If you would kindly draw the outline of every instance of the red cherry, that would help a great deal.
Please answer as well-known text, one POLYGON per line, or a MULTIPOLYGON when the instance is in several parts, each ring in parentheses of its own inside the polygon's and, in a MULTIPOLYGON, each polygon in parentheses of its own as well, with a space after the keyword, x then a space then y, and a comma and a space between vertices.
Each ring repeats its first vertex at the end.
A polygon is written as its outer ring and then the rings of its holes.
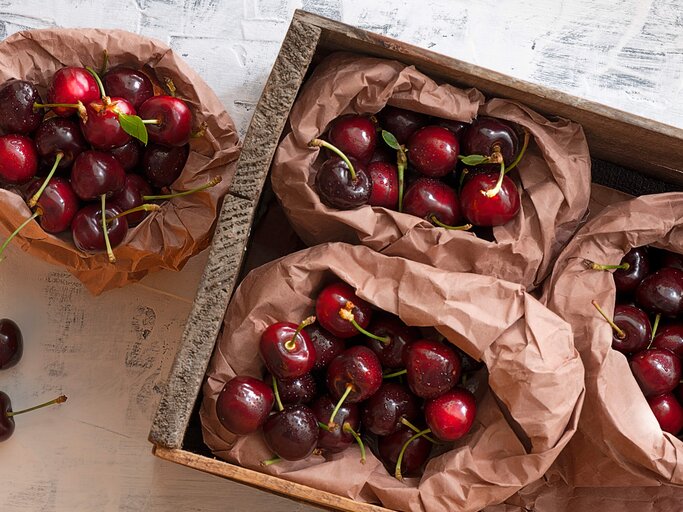
POLYGON ((23 353, 23 337, 19 326, 13 321, 3 317, 0 321, 0 370, 7 369, 16 365, 21 358, 23 353))
MULTIPOLYGON (((336 428, 326 430, 321 428, 319 432, 317 446, 322 450, 332 453, 338 453, 343 451, 354 443, 354 437, 349 428, 357 432, 360 426, 360 417, 358 412, 358 408, 355 404, 345 403, 337 412, 335 421, 339 424, 336 428)), ((320 423, 326 424, 335 408, 335 403, 331 400, 329 396, 325 395, 316 400, 311 406, 311 408, 320 423)))
POLYGON ((683 408, 676 398, 672 393, 665 393, 647 399, 648 404, 663 431, 676 435, 683 429, 683 408))
POLYGON ((26 135, 32 133, 37 129, 43 118, 43 110, 34 108, 35 103, 42 103, 40 96, 34 84, 27 81, 13 79, 6 82, 0 87, 0 133, 3 131, 9 134, 21 134, 26 135))
POLYGON ((0 180, 12 184, 24 184, 30 181, 36 174, 38 167, 38 155, 36 147, 33 141, 29 137, 22 135, 5 135, 0 138, 0 180))
POLYGON ((454 133, 443 127, 433 125, 420 128, 410 138, 408 144, 408 159, 418 172, 429 177, 442 177, 454 170, 458 161, 459 145, 457 138, 454 133))
POLYGON ((413 133, 427 124, 427 118, 425 115, 415 112, 391 106, 387 106, 377 114, 381 126, 386 130, 395 136, 399 144, 405 144, 413 133))
POLYGON ((298 326, 292 323, 280 322, 271 325, 262 333, 259 346, 260 355, 269 371, 278 378, 289 379, 299 377, 311 371, 315 363, 316 356, 315 349, 310 338, 303 328, 313 322, 316 318, 312 317, 307 319, 298 326))
MULTIPOLYGON (((405 445, 415 434, 415 432, 406 427, 401 427, 398 431, 387 436, 380 437, 378 440, 378 449, 380 457, 385 467, 390 474, 394 474, 398 459, 405 445)), ((428 440, 423 437, 417 437, 406 447, 401 459, 400 474, 407 476, 417 476, 430 454, 432 445, 428 440)))
POLYGON ((110 96, 125 98, 132 105, 134 109, 138 109, 147 99, 151 98, 154 94, 153 84, 146 74, 140 71, 123 66, 117 66, 107 71, 102 78, 105 89, 110 96))
POLYGON ((379 162, 372 162, 366 167, 372 181, 371 192, 367 203, 372 206, 383 207, 396 210, 398 203, 398 172, 396 167, 393 163, 379 162))
POLYGON ((264 424, 272 409, 274 401, 274 395, 270 387, 260 380, 249 376, 237 376, 225 383, 216 401, 216 414, 221 424, 232 433, 238 435, 245 435, 254 432, 264 424))
POLYGON ((146 124, 150 141, 171 146, 183 146, 189 142, 192 129, 192 114, 186 103, 177 97, 161 95, 151 97, 140 106, 138 114, 143 120, 153 121, 157 124, 146 124))
POLYGON ((377 392, 364 402, 361 415, 363 425, 365 430, 381 436, 392 434, 401 428, 403 419, 413 423, 418 417, 420 412, 416 398, 403 386, 396 383, 385 381, 377 392))
POLYGON ((671 392, 678 384, 681 379, 681 364, 679 359, 671 352, 667 350, 657 349, 647 349, 636 354, 631 358, 630 365, 633 374, 646 397, 671 392))
POLYGON ((86 104, 86 114, 87 116, 82 124, 82 130, 86 139, 95 149, 108 150, 121 146, 131 141, 131 137, 128 133, 124 131, 119 120, 119 113, 127 115, 135 115, 135 111, 130 103, 122 98, 109 98, 110 104, 101 99, 86 104))
POLYGON ((340 316, 340 310, 348 310, 348 303, 352 304, 350 311, 353 315, 354 321, 364 329, 368 326, 372 313, 371 306, 365 301, 358 297, 352 287, 345 283, 339 281, 326 286, 319 294, 316 301, 316 316, 321 326, 334 335, 344 339, 359 335, 358 329, 349 321, 340 316))
MULTIPOLYGON (((54 74, 47 93, 48 103, 53 104, 77 104, 79 101, 85 105, 100 98, 100 91, 96 81, 93 76, 84 68, 76 67, 65 67, 58 70, 54 74)), ((76 108, 56 107, 52 110, 61 117, 67 117, 76 113, 76 108)))
POLYGON ((347 156, 352 157, 363 163, 368 163, 374 152, 377 141, 376 127, 369 117, 356 115, 345 115, 334 120, 330 127, 328 135, 329 141, 347 156))
POLYGON ((315 414, 306 405, 289 405, 282 411, 272 415, 268 418, 263 426, 264 439, 268 447, 278 456, 283 459, 292 461, 304 459, 310 456, 315 449, 318 439, 319 426, 315 414))
POLYGON ((481 116, 474 120, 466 131, 462 135, 463 154, 467 155, 478 154, 476 155, 490 156, 499 153, 502 157, 506 167, 510 166, 520 152, 520 142, 518 134, 514 127, 509 123, 503 120, 485 116, 481 116))
POLYGON ((99 151, 85 151, 79 155, 74 163, 71 173, 71 181, 73 189, 82 200, 93 200, 104 194, 110 197, 116 192, 122 189, 125 183, 125 172, 122 166, 112 155, 99 151))
POLYGON ((441 181, 428 178, 418 178, 407 190, 403 202, 403 212, 428 220, 438 225, 454 226, 462 220, 460 203, 453 189, 441 181))
MULTIPOLYGON (((98 204, 90 204, 80 209, 75 215, 71 225, 72 236, 75 246, 80 250, 87 252, 91 252, 102 251, 106 249, 106 245, 102 225, 102 207, 98 204)), ((111 246, 114 247, 120 244, 123 240, 128 231, 128 225, 125 217, 119 217, 108 223, 108 234, 111 246)), ((106 217, 110 218, 122 213, 118 208, 111 206, 106 206, 106 217)))
POLYGON ((622 331, 624 335, 623 337, 617 332, 613 331, 612 348, 626 354, 638 352, 646 348, 649 344, 651 340, 651 327, 649 319, 646 313, 637 307, 628 305, 616 305, 614 312, 614 322, 622 331))
POLYGON ((333 335, 318 325, 314 324, 304 329, 310 337, 315 348, 316 358, 314 366, 314 370, 321 370, 326 368, 332 360, 344 350, 345 344, 343 340, 333 335))
POLYGON ((471 177, 463 186, 460 197, 461 204, 464 216, 473 224, 479 226, 497 226, 505 224, 517 215, 520 208, 520 197, 516 185, 509 177, 504 176, 500 189, 495 195, 489 196, 487 192, 494 192, 499 178, 499 174, 485 173, 478 173, 471 177))
MULTIPOLYGON (((49 233, 60 233, 69 229, 74 218, 79 208, 79 201, 78 197, 73 190, 69 181, 60 177, 53 177, 44 189, 37 202, 37 209, 40 213, 40 224, 43 230, 49 233)), ((37 182, 28 189, 28 195, 32 196, 38 189, 41 183, 37 182)))
POLYGON ((468 433, 473 425, 476 414, 476 402, 473 394, 463 388, 456 388, 436 398, 427 401, 425 405, 425 417, 427 424, 434 435, 439 439, 448 442, 456 441, 468 433))
POLYGON ((427 399, 439 396, 454 387, 460 379, 461 369, 461 358, 453 348, 435 341, 423 339, 408 345, 404 350, 404 361, 407 372, 407 379, 411 391, 418 396, 427 399))
POLYGON ((142 151, 140 143, 135 139, 131 139, 129 142, 121 146, 113 148, 107 152, 114 156, 121 164, 126 172, 134 172, 140 163, 142 156, 142 151))
POLYGON ((665 349, 674 353, 677 357, 682 358, 683 356, 683 324, 672 324, 660 328, 657 332, 652 343, 652 348, 665 349))
POLYGON ((656 315, 660 313, 665 316, 674 317, 683 313, 683 271, 670 267, 665 267, 644 278, 638 286, 635 297, 638 304, 645 310, 656 315))
POLYGON ((402 367, 405 347, 417 340, 419 336, 417 330, 404 324, 398 317, 386 313, 382 313, 374 316, 369 328, 371 332, 378 336, 387 337, 389 341, 385 342, 374 339, 367 339, 368 345, 377 355, 383 367, 390 369, 394 369, 402 367))
MULTIPOLYGON (((144 203, 143 197, 152 195, 153 191, 148 182, 141 176, 134 174, 127 174, 125 178, 124 186, 118 192, 114 193, 108 203, 112 206, 118 207, 122 212, 138 207, 144 203)), ((138 211, 125 215, 129 226, 135 226, 144 220, 148 213, 147 211, 138 211)))

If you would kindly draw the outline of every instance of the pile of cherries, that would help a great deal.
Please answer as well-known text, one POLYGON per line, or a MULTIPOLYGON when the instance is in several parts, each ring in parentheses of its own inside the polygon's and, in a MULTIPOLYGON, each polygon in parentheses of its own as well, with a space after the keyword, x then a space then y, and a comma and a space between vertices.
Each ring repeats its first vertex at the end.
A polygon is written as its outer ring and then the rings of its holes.
POLYGON ((683 385, 681 381, 683 349, 683 256, 675 253, 648 247, 637 247, 628 252, 619 265, 605 265, 587 262, 590 269, 601 270, 616 269, 613 275, 618 297, 613 320, 609 319, 594 300, 594 305, 611 325, 613 330, 612 348, 623 353, 628 357, 631 370, 663 431, 676 435, 683 431, 683 385))
POLYGON ((517 166, 526 150, 529 140, 529 133, 519 126, 504 120, 482 116, 474 120, 471 124, 426 116, 415 112, 387 106, 375 116, 343 115, 330 124, 326 140, 315 139, 309 143, 313 147, 324 147, 333 153, 316 172, 315 183, 320 199, 325 205, 340 209, 350 209, 366 205, 388 208, 423 218, 438 226, 449 229, 470 229, 472 225, 488 227, 502 225, 513 219, 521 207, 517 184, 506 174, 517 166))
MULTIPOLYGON (((24 80, 12 79, 0 85, 0 186, 10 187, 26 197, 28 205, 35 212, 0 247, 0 255, 11 239, 33 219, 37 219, 44 231, 54 234, 70 231, 76 248, 88 252, 107 250, 111 262, 116 261, 111 248, 121 243, 130 227, 139 224, 150 211, 160 209, 157 204, 145 202, 172 198, 173 194, 159 195, 158 190, 167 188, 180 176, 189 155, 189 141, 192 135, 192 114, 185 101, 172 95, 155 94, 161 90, 143 70, 119 66, 104 73, 101 79, 92 68, 64 67, 54 72, 47 90, 47 103, 43 103, 36 84, 24 80)), ((218 179, 197 190, 215 185, 218 179)), ((169 88, 173 94, 174 86, 169 82, 169 88)))
POLYGON ((451 345, 421 336, 421 332, 406 325, 396 316, 375 310, 346 283, 336 281, 326 286, 318 295, 315 306, 316 317, 309 317, 300 324, 281 322, 270 325, 261 336, 259 350, 269 374, 263 381, 249 376, 237 376, 226 383, 219 394, 216 405, 217 416, 224 427, 236 435, 250 434, 262 427, 265 442, 276 456, 262 463, 266 465, 282 460, 301 460, 315 453, 339 453, 355 443, 361 448, 361 462, 365 462, 365 447, 361 436, 369 440, 388 471, 398 477, 419 475, 434 446, 456 441, 468 433, 475 419, 476 401, 471 391, 460 386, 463 375, 478 370, 478 364, 451 345))

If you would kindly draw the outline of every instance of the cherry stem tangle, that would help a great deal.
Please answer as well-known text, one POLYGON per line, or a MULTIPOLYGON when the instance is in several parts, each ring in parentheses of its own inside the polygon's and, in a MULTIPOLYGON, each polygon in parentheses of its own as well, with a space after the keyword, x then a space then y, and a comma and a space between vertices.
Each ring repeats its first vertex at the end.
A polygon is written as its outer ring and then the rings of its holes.
MULTIPOLYGON (((421 431, 420 429, 404 417, 401 418, 401 423, 405 426, 412 430, 413 432, 418 433, 421 431)), ((424 435, 425 439, 429 441, 434 444, 438 444, 439 443, 435 439, 428 435, 424 435)))
POLYGON ((106 218, 106 223, 110 223, 115 220, 130 214, 142 211, 147 211, 145 212, 153 211, 157 211, 161 209, 160 205, 152 204, 143 204, 136 207, 127 210, 114 216, 106 218))
POLYGON ((592 304, 609 324, 612 328, 616 334, 619 339, 624 339, 626 336, 625 332, 615 324, 613 320, 610 319, 599 305, 594 299, 592 304))
POLYGON ((60 396, 52 400, 36 406, 18 411, 11 411, 6 413, 6 417, 13 417, 17 415, 25 413, 45 407, 55 404, 59 404, 64 403, 68 398, 64 395, 60 395, 60 396))
POLYGON ((344 162, 348 167, 352 182, 356 182, 357 176, 354 168, 347 156, 340 150, 336 147, 330 143, 321 139, 313 139, 309 144, 310 147, 323 147, 328 149, 339 156, 344 162))
POLYGON ((57 170, 58 166, 64 155, 62 152, 58 152, 55 161, 51 170, 36 193, 30 198, 27 204, 31 209, 36 205, 42 194, 57 170))

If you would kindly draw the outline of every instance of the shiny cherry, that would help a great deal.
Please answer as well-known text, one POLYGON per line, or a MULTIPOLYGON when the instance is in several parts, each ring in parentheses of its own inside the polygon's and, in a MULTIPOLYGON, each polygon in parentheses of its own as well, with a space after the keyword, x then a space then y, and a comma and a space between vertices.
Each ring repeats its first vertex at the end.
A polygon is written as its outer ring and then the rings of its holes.
POLYGON ((104 194, 110 197, 115 193, 123 188, 126 176, 122 166, 112 155, 104 152, 91 150, 79 155, 74 163, 71 173, 71 181, 73 189, 82 200, 94 200, 104 194))
POLYGON ((355 291, 352 287, 338 280, 326 286, 319 294, 316 300, 316 316, 320 325, 332 334, 343 339, 350 338, 359 334, 358 330, 350 321, 340 317, 340 310, 349 309, 348 303, 352 304, 350 310, 356 323, 365 329, 370 322, 372 314, 371 305, 356 295, 355 291))
POLYGON ((672 393, 665 393, 660 395, 649 397, 647 401, 662 430, 671 434, 676 435, 683 429, 683 407, 672 393))
POLYGON ((469 432, 474 422, 476 414, 476 402, 473 394, 465 389, 456 388, 426 402, 424 411, 427 424, 434 435, 442 441, 451 442, 458 440, 469 432))
POLYGON ((317 324, 314 324, 304 329, 309 336, 315 349, 316 357, 313 370, 321 370, 327 367, 331 361, 345 349, 345 344, 343 340, 324 329, 317 324))
POLYGON ((338 400, 343 398, 343 403, 356 403, 365 400, 374 394, 380 387, 382 383, 382 368, 376 355, 369 348, 362 346, 355 346, 345 350, 331 362, 327 369, 327 387, 333 399, 338 400))
POLYGON ((289 379, 299 377, 311 371, 315 363, 315 349, 308 334, 303 330, 309 319, 299 325, 287 322, 278 322, 267 327, 260 337, 259 352, 268 370, 277 377, 283 379, 289 379))
MULTIPOLYGON (((142 176, 134 174, 126 174, 123 188, 113 194, 108 202, 110 205, 118 207, 122 212, 139 206, 144 203, 143 197, 152 195, 153 191, 150 185, 142 176)), ((141 222, 150 213, 146 211, 138 211, 126 215, 127 220, 129 227, 135 226, 141 222)))
POLYGON ((292 461, 304 459, 310 456, 316 448, 319 428, 315 414, 306 405, 292 405, 284 407, 284 410, 270 416, 263 426, 264 439, 269 449, 282 459, 292 461))
POLYGON ((499 178, 499 174, 489 173, 477 173, 466 181, 461 191, 460 200, 463 213, 468 221, 477 226, 487 226, 491 227, 505 224, 516 216, 520 208, 520 196, 516 185, 508 176, 504 176, 500 190, 491 197, 485 192, 494 191, 499 178))
POLYGON ((683 313, 683 271, 669 267, 665 267, 645 277, 637 287, 635 297, 638 304, 649 313, 656 314, 660 313, 665 316, 674 317, 683 313))
MULTIPOLYGON (((79 200, 70 183, 67 179, 60 177, 53 177, 42 192, 37 203, 37 209, 40 213, 39 220, 41 226, 44 231, 55 234, 67 231, 70 227, 74 217, 79 209, 79 200)), ((40 188, 40 182, 35 182, 28 190, 28 196, 32 196, 40 188)))
MULTIPOLYGON (((357 404, 345 403, 339 409, 336 414, 335 420, 337 427, 326 430, 322 428, 319 431, 317 447, 330 453, 339 453, 354 444, 355 440, 349 428, 358 432, 360 425, 360 417, 357 404)), ((335 408, 335 404, 328 395, 323 395, 317 399, 311 404, 311 408, 320 423, 326 424, 335 408)))
POLYGON ((406 191, 403 201, 403 212, 425 219, 438 224, 435 220, 445 225, 454 226, 462 220, 460 203, 454 190, 443 182, 428 178, 419 178, 410 185, 406 191))
POLYGON ((391 106, 387 106, 377 114, 381 127, 394 135, 400 144, 406 144, 413 133, 427 124, 428 119, 425 115, 415 112, 391 106))
POLYGON ((384 342, 370 338, 367 341, 368 346, 376 353, 381 363, 384 368, 392 369, 401 368, 403 365, 404 348, 418 339, 419 335, 417 330, 404 324, 398 317, 387 313, 374 314, 372 321, 369 326, 368 330, 378 336, 388 338, 388 342, 384 342))
POLYGON ((366 166, 372 183, 371 188, 371 192, 367 203, 372 206, 383 207, 396 210, 398 202, 398 179, 397 168, 393 163, 381 162, 372 162, 366 166))
POLYGON ((331 124, 328 134, 329 141, 347 156, 352 157, 361 162, 366 163, 371 159, 377 143, 377 134, 375 125, 368 116, 350 115, 345 115, 334 120, 331 124))
MULTIPOLYGON (((79 101, 85 105, 96 100, 100 99, 100 91, 94 77, 85 68, 77 67, 65 67, 56 71, 52 78, 48 89, 47 96, 48 103, 53 104, 77 104, 79 101)), ((67 117, 76 113, 76 108, 60 107, 55 107, 53 110, 58 116, 67 117)))
MULTIPOLYGON (((281 402, 286 405, 306 404, 315 398, 317 391, 316 381, 310 373, 290 379, 283 379, 275 378, 281 402)), ((266 377, 266 383, 271 383, 273 378, 270 374, 266 377)))
POLYGON ((629 269, 616 269, 613 276, 617 292, 623 294, 630 294, 634 292, 642 280, 650 273, 651 269, 650 258, 647 247, 638 247, 630 250, 622 259, 620 264, 628 263, 629 269))
POLYGON ((672 351, 678 358, 683 358, 683 324, 678 323, 667 325, 662 327, 660 326, 652 342, 652 347, 672 351))
POLYGON ((188 106, 183 100, 172 96, 158 95, 148 99, 138 108, 138 115, 144 120, 153 120, 158 124, 146 124, 150 141, 170 146, 184 146, 189 142, 192 129, 192 114, 188 106))
POLYGON ((216 413, 221 425, 234 434, 239 435, 245 435, 254 432, 264 424, 272 409, 274 402, 274 395, 270 387, 261 380, 247 376, 237 376, 226 382, 220 392, 216 401, 216 413))
POLYGON ((659 349, 647 349, 636 354, 631 358, 630 363, 631 370, 645 396, 647 397, 670 392, 676 387, 681 379, 681 364, 679 359, 671 351, 659 349))
POLYGON ((11 134, 9 135, 0 136, 0 180, 10 184, 15 184, 20 185, 29 182, 35 175, 38 169, 38 154, 34 141, 25 135, 11 134))
POLYGON ((433 124, 447 129, 454 133, 460 141, 464 133, 469 127, 469 123, 467 123, 460 121, 445 119, 435 119, 433 124))
POLYGON ((423 339, 407 345, 404 351, 404 361, 407 372, 407 381, 412 392, 420 397, 428 399, 437 397, 454 387, 459 382, 461 371, 461 360, 456 351, 451 347, 435 341, 423 339))
POLYGON ((23 337, 19 327, 14 321, 4 318, 0 320, 0 370, 6 369, 14 366, 21 359, 23 352, 23 337))
POLYGON ((466 131, 462 134, 462 154, 466 155, 470 155, 474 154, 486 156, 491 156, 498 153, 502 156, 505 166, 509 166, 516 158, 521 148, 518 134, 515 128, 509 123, 503 120, 485 116, 481 116, 474 120, 466 131))
POLYGON ((418 172, 428 177, 441 177, 445 176, 454 170, 458 161, 459 143, 454 133, 443 127, 431 125, 423 127, 413 133, 408 142, 408 160, 418 172))
POLYGON ((660 259, 660 267, 670 267, 675 268, 679 270, 683 270, 683 255, 669 251, 663 250, 662 249, 660 259))
MULTIPOLYGON (((101 207, 99 204, 91 204, 85 206, 78 211, 74 217, 71 226, 72 237, 75 245, 78 249, 87 252, 91 252, 102 251, 106 249, 106 245, 102 226, 101 207)), ((123 240, 128 231, 128 225, 125 217, 119 217, 107 223, 110 242, 112 247, 119 245, 123 240)), ((113 217, 122 212, 116 207, 107 205, 105 212, 107 218, 113 217)))
POLYGON ((146 74, 140 71, 124 66, 116 66, 105 73, 102 78, 106 92, 111 96, 123 98, 131 104, 134 109, 138 109, 147 99, 151 98, 154 94, 153 84, 146 74))
POLYGON ((34 108, 34 103, 42 103, 40 96, 34 84, 30 82, 22 80, 9 80, 0 87, 0 133, 3 131, 9 134, 17 134, 28 135, 35 131, 41 123, 44 114, 42 110, 34 108))
POLYGON ((153 186, 158 188, 169 187, 176 181, 183 171, 189 155, 189 145, 185 145, 177 147, 169 147, 157 144, 149 144, 144 151, 142 159, 142 167, 144 175, 153 186))
POLYGON ((58 165, 58 168, 63 169, 69 168, 80 154, 87 149, 87 144, 83 136, 78 123, 70 119, 65 119, 57 117, 52 117, 44 121, 39 127, 34 136, 38 153, 41 159, 41 166, 51 168, 56 160, 57 154, 61 152, 63 156, 58 165))
POLYGON ((315 185, 321 200, 327 206, 339 209, 351 209, 367 204, 371 195, 373 185, 367 169, 356 159, 349 157, 355 173, 355 180, 348 166, 340 157, 332 156, 323 163, 317 172, 315 178, 315 185))
POLYGON ((644 311, 637 307, 629 305, 615 305, 613 322, 621 329, 622 333, 619 333, 613 330, 612 335, 612 348, 626 354, 638 352, 646 348, 649 344, 651 340, 651 326, 650 321, 647 315, 644 311))
POLYGON ((385 144, 378 144, 375 149, 371 158, 369 164, 375 162, 380 162, 391 163, 395 165, 397 160, 397 152, 385 144))
POLYGON ((119 161, 126 172, 132 172, 136 171, 141 162, 143 153, 139 142, 135 139, 131 139, 128 143, 118 147, 110 149, 108 152, 114 156, 119 161))
MULTIPOLYGON (((378 440, 378 450, 380 458, 389 474, 394 474, 395 468, 400 454, 405 444, 415 435, 414 431, 406 427, 401 427, 399 430, 387 436, 380 437, 378 440)), ((406 448, 401 461, 401 474, 406 477, 417 476, 427 460, 431 452, 432 443, 423 437, 418 437, 411 442, 406 448)))
POLYGON ((376 393, 363 403, 361 411, 361 419, 365 430, 380 436, 392 434, 402 427, 404 419, 413 422, 419 417, 420 411, 416 397, 409 392, 403 385, 389 381, 385 381, 376 393))
POLYGON ((132 137, 123 129, 119 120, 119 113, 132 116, 136 114, 134 108, 129 102, 122 98, 112 97, 113 98, 101 99, 86 104, 86 116, 85 121, 82 121, 82 131, 86 139, 95 149, 108 150, 121 146, 131 141, 132 137))

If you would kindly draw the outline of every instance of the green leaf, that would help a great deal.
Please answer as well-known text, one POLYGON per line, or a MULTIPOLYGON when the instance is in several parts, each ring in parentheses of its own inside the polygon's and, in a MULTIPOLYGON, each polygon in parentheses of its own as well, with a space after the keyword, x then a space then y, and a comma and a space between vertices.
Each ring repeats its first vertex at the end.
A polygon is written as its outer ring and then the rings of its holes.
POLYGON ((400 145, 394 135, 386 130, 382 130, 382 137, 386 144, 393 149, 398 150, 396 151, 400 150, 400 145))
POLYGON ((148 133, 145 125, 140 117, 136 115, 129 115, 119 112, 118 115, 119 122, 122 128, 126 133, 139 140, 144 144, 147 145, 148 141, 148 133))
POLYGON ((463 156, 461 155, 457 157, 466 165, 471 166, 482 165, 480 164, 489 163, 489 159, 487 156, 479 155, 473 155, 463 156))

